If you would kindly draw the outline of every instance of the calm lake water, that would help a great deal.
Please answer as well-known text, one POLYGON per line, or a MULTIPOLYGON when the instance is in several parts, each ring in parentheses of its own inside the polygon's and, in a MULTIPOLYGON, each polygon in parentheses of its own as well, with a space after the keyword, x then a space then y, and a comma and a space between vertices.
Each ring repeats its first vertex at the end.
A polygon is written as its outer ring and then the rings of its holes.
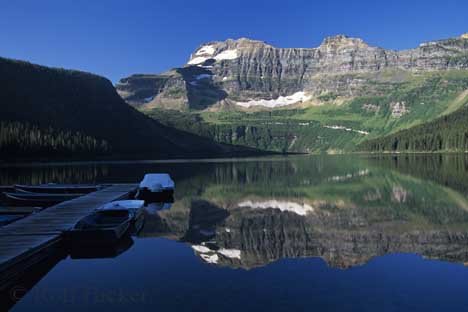
MULTIPOLYGON (((21 300, 10 308, 14 311, 294 311, 402 311, 467 310, 468 304, 468 250, 468 157, 449 155, 426 156, 419 155, 394 157, 336 156, 309 156, 167 163, 151 162, 6 166, 0 168, 0 185, 19 183, 33 184, 50 182, 87 183, 136 182, 147 172, 169 172, 176 183, 175 202, 152 205, 146 209, 145 224, 141 232, 111 250, 89 250, 74 254, 60 254, 36 270, 23 287, 27 292, 21 300)), ((13 304, 6 299, 5 305, 13 304)))

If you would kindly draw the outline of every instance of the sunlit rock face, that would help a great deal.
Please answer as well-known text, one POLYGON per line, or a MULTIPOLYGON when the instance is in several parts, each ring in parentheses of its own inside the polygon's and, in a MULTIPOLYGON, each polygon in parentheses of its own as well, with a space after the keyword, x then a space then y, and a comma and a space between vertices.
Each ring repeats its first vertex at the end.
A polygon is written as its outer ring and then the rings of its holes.
MULTIPOLYGON (((349 97, 372 92, 372 81, 381 79, 375 75, 390 70, 417 72, 468 68, 465 56, 468 51, 468 41, 466 35, 456 38, 425 43, 414 49, 400 51, 388 50, 370 45, 358 38, 352 38, 342 35, 325 38, 320 46, 315 48, 278 48, 264 42, 244 38, 219 42, 210 42, 203 44, 192 53, 185 66, 159 75, 135 75, 122 79, 116 86, 119 93, 127 102, 135 106, 146 108, 196 109, 225 108, 245 109, 258 108, 273 109, 278 107, 304 105, 321 95, 332 93, 337 96, 349 97)), ((401 75, 393 73, 391 77, 385 77, 386 82, 399 82, 401 75)))

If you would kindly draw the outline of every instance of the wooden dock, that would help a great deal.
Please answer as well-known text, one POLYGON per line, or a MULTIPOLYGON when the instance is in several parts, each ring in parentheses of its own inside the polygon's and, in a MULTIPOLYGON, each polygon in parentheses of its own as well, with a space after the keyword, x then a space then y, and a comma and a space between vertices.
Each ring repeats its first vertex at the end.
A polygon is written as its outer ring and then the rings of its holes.
POLYGON ((25 269, 48 256, 43 252, 54 248, 61 244, 63 232, 70 229, 81 219, 97 208, 108 202, 125 198, 133 191, 137 188, 137 184, 115 184, 107 187, 103 189, 57 205, 48 208, 24 218, 4 227, 0 228, 0 286, 4 284, 13 277, 10 268, 18 266, 25 269))

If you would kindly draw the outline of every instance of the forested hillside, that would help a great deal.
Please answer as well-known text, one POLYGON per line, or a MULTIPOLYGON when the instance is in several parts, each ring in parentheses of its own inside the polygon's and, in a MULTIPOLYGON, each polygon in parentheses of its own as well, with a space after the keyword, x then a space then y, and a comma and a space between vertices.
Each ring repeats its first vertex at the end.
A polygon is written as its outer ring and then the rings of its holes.
POLYGON ((384 137, 371 140, 362 143, 359 147, 360 150, 376 152, 408 152, 415 151, 430 152, 453 151, 457 151, 461 152, 468 151, 468 107, 464 107, 459 110, 430 122, 413 127, 384 137))
POLYGON ((28 123, 18 122, 8 122, 0 121, 0 150, 9 157, 21 157, 28 153, 40 158, 48 157, 52 154, 71 157, 76 157, 103 156, 108 154, 112 151, 107 141, 103 140, 98 140, 92 137, 84 135, 79 132, 62 131, 51 128, 41 128, 28 123))
POLYGON ((1 124, 0 159, 31 158, 46 156, 50 158, 92 158, 96 156, 142 158, 188 157, 199 156, 227 155, 246 151, 241 148, 234 148, 217 144, 208 139, 167 127, 137 111, 124 102, 116 92, 111 82, 105 78, 83 72, 45 67, 24 62, 0 58, 0 118, 1 124))

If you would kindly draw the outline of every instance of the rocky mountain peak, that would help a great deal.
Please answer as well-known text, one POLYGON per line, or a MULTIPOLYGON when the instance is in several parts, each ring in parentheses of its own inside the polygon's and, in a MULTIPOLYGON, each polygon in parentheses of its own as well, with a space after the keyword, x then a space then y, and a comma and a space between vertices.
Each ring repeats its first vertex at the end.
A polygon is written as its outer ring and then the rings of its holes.
POLYGON ((165 107, 181 109, 222 109, 226 107, 248 109, 256 107, 268 109, 290 105, 310 105, 313 99, 318 98, 323 94, 330 94, 334 97, 352 97, 365 93, 369 81, 378 75, 387 80, 386 71, 402 73, 394 78, 397 83, 409 72, 462 69, 468 69, 466 39, 454 38, 425 43, 414 49, 396 51, 370 46, 360 38, 354 38, 343 35, 325 38, 318 48, 277 48, 265 42, 246 38, 232 39, 204 43, 194 51, 185 65, 172 71, 150 77, 135 77, 123 80, 117 87, 120 95, 132 105, 146 107, 165 107))
POLYGON ((251 39, 247 38, 240 38, 238 39, 229 39, 225 41, 221 42, 212 42, 201 45, 191 56, 188 65, 200 65, 204 63, 209 60, 213 61, 232 60, 236 59, 240 56, 242 51, 253 50, 269 46, 265 42, 251 39))
POLYGON ((330 36, 325 38, 319 48, 319 49, 324 50, 337 50, 345 48, 365 48, 369 47, 362 39, 349 37, 345 35, 341 34, 333 36, 330 36))

